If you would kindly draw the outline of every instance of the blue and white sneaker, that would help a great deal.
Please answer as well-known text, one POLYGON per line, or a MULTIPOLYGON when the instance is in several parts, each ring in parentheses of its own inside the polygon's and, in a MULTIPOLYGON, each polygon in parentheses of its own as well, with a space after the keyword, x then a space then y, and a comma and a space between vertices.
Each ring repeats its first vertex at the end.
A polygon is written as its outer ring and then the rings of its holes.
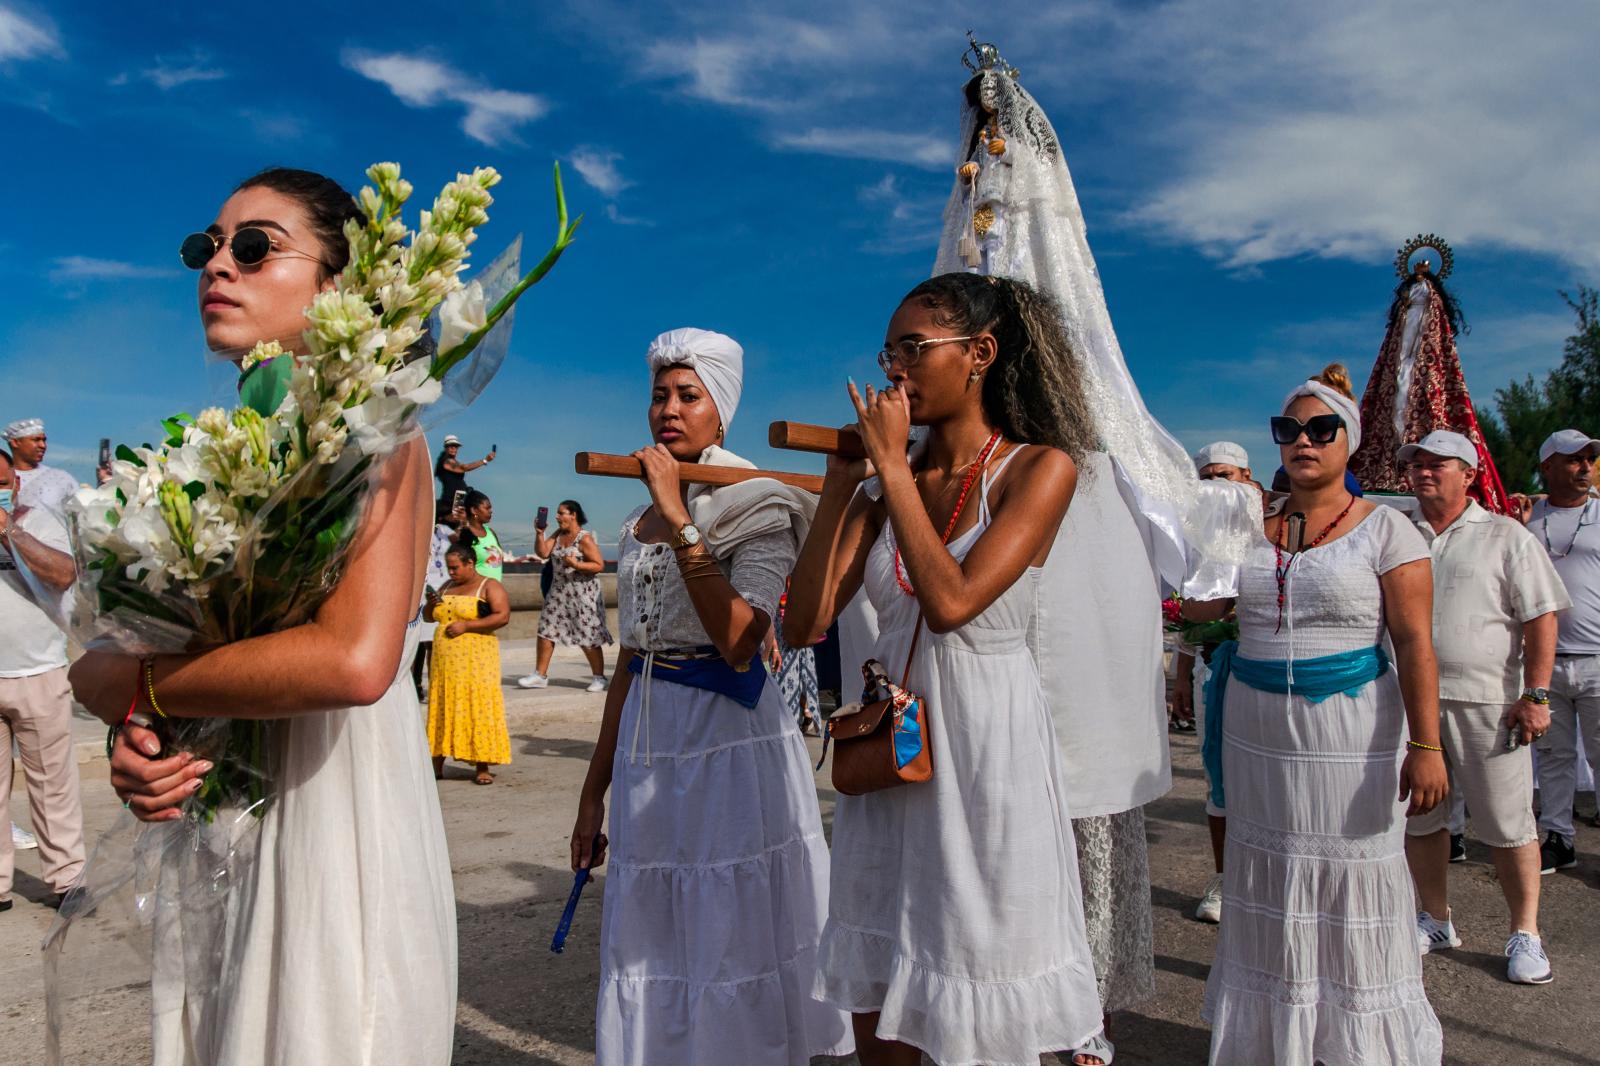
POLYGON ((12 822, 11 827, 12 842, 14 850, 31 850, 38 848, 38 841, 34 834, 12 822))
POLYGON ((1459 947, 1462 943, 1451 921, 1448 909, 1445 917, 1442 921, 1433 917, 1428 911, 1418 911, 1417 924, 1420 954, 1425 955, 1434 952, 1459 947))
POLYGON ((1512 934, 1506 945, 1505 954, 1508 958, 1507 977, 1512 983, 1531 984, 1544 984, 1553 981, 1553 971, 1539 936, 1520 930, 1512 934))

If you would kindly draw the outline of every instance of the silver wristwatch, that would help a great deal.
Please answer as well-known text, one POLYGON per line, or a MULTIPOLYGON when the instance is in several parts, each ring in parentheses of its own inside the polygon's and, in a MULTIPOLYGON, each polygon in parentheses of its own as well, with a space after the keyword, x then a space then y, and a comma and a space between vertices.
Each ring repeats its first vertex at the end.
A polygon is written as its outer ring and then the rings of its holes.
POLYGON ((1550 704, 1549 690, 1545 688, 1537 688, 1529 687, 1522 691, 1520 698, 1529 702, 1540 705, 1546 705, 1550 704))

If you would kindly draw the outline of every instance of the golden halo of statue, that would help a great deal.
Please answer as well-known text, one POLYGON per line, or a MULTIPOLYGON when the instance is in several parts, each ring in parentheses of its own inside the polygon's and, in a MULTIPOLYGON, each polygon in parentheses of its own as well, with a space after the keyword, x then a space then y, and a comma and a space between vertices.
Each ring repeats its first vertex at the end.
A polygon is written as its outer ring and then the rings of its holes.
MULTIPOLYGON (((1396 275, 1402 278, 1410 276, 1413 272, 1410 263, 1411 256, 1421 249, 1431 249, 1437 251, 1440 257, 1439 269, 1433 272, 1436 277, 1442 280, 1453 271, 1453 252, 1449 244, 1436 234, 1431 233, 1425 234, 1420 233, 1407 241, 1398 251, 1395 260, 1396 275)), ((1431 264, 1427 264, 1426 269, 1431 270, 1431 264)))

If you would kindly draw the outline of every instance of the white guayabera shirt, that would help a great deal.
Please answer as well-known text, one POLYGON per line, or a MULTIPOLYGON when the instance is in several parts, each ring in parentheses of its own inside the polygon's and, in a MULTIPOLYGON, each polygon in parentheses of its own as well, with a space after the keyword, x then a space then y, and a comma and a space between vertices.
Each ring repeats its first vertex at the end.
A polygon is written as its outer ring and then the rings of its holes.
POLYGON ((1572 606, 1567 590, 1540 542, 1515 519, 1490 513, 1470 499, 1464 512, 1438 535, 1425 519, 1415 522, 1432 552, 1434 589, 1433 630, 1441 698, 1485 704, 1516 703, 1523 688, 1523 625, 1533 619, 1572 606))

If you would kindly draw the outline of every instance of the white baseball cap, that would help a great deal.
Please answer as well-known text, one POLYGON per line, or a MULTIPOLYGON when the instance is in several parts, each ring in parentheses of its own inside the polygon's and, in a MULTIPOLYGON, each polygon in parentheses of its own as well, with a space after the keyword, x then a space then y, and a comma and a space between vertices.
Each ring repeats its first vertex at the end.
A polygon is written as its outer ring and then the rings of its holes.
POLYGON ((1577 429, 1564 429, 1551 434, 1542 444, 1539 451, 1539 459, 1541 463, 1555 454, 1572 455, 1587 451, 1600 452, 1600 440, 1592 439, 1577 429))
POLYGON ((1479 456, 1475 446, 1465 435, 1449 430, 1435 430, 1417 442, 1405 445, 1398 449, 1397 456, 1400 462, 1410 462, 1420 451, 1441 457, 1459 459, 1473 469, 1478 468, 1479 456))
POLYGON ((1208 444, 1195 453, 1193 459, 1197 470, 1213 464, 1224 464, 1234 466, 1242 470, 1249 468, 1249 460, 1247 452, 1241 445, 1227 441, 1219 441, 1208 444))
POLYGON ((443 446, 455 445, 459 445, 461 442, 459 438, 455 435, 451 434, 446 436, 443 441, 443 446))

